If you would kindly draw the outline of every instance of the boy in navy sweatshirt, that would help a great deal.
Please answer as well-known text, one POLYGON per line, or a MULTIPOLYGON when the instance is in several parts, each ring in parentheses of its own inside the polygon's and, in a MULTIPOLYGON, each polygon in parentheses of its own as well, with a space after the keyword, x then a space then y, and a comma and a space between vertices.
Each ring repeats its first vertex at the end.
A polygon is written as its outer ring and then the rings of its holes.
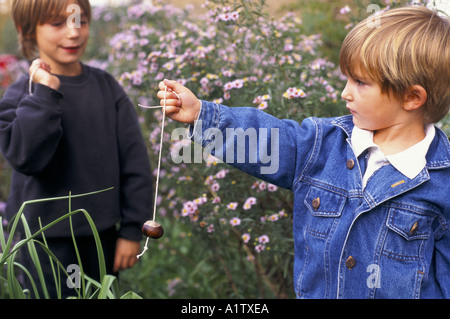
MULTIPOLYGON (((85 50, 89 35, 91 8, 88 0, 71 1, 49 0, 30 1, 26 0, 12 0, 12 15, 18 30, 22 53, 29 59, 39 56, 30 66, 30 76, 23 76, 8 89, 0 103, 0 145, 2 153, 13 169, 10 195, 8 199, 6 212, 8 219, 12 219, 24 201, 83 193, 113 188, 95 195, 72 199, 72 210, 83 208, 91 215, 101 236, 108 272, 113 273, 133 266, 140 249, 141 225, 150 217, 152 202, 152 180, 147 150, 138 124, 137 115, 131 102, 124 91, 111 75, 98 69, 82 64, 80 58, 85 50), (79 17, 71 17, 69 8, 79 9, 79 17)), ((91 230, 84 216, 76 214, 72 221, 85 272, 92 277, 98 276, 97 256, 91 230)), ((78 263, 74 249, 68 219, 44 232, 51 250, 67 269, 69 265, 78 263)), ((44 226, 68 212, 68 203, 64 200, 28 205, 24 212, 32 232, 39 230, 39 218, 44 226)), ((44 267, 50 297, 56 297, 57 293, 52 283, 51 267, 44 267)), ((63 297, 76 293, 62 280, 63 297)), ((29 258, 23 260, 27 267, 34 268, 29 258)), ((39 259, 44 264, 49 260, 45 255, 39 259)))

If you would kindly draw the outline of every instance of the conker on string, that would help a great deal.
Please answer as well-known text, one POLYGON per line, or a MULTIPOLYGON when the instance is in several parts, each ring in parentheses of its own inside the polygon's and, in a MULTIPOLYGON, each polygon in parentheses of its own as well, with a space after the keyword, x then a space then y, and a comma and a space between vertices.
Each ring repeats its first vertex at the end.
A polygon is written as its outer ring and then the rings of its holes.
POLYGON ((164 232, 164 230, 162 226, 158 223, 152 220, 147 220, 144 224, 142 228, 142 233, 146 236, 155 239, 157 239, 163 236, 164 232))

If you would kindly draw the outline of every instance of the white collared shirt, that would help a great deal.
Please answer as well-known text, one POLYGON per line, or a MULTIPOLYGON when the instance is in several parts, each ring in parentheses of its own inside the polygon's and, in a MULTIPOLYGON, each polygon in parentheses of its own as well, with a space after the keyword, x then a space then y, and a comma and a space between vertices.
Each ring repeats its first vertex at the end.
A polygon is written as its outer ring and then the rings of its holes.
POLYGON ((351 142, 356 156, 358 157, 368 148, 368 156, 367 167, 363 177, 363 189, 364 189, 369 179, 377 170, 386 165, 391 164, 401 173, 407 177, 412 179, 418 175, 426 165, 426 155, 430 145, 435 135, 435 128, 433 124, 428 124, 424 126, 426 135, 423 140, 403 151, 402 152, 386 156, 384 154, 381 150, 373 141, 373 131, 364 130, 355 126, 352 131, 351 142))

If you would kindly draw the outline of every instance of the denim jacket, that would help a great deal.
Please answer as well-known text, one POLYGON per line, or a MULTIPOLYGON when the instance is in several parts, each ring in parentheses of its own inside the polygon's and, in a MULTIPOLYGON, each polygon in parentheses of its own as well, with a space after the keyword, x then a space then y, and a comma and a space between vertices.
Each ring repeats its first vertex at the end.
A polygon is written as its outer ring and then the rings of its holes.
POLYGON ((195 141, 210 149, 212 153, 236 168, 281 187, 292 190, 294 195, 293 234, 295 244, 294 287, 297 298, 450 298, 450 143, 445 133, 438 129, 426 157, 426 167, 412 180, 403 175, 391 165, 384 166, 374 174, 363 191, 362 183, 367 157, 367 150, 356 159, 351 142, 351 133, 354 126, 351 115, 327 119, 307 118, 300 124, 291 120, 281 120, 254 108, 231 108, 202 100, 202 107, 196 127, 190 129, 195 141), (256 147, 252 147, 252 142, 239 145, 236 138, 225 138, 231 127, 245 133, 257 132, 256 147), (269 150, 279 156, 271 158, 276 169, 269 173, 262 173, 268 162, 260 153, 269 154, 269 150), (244 146, 246 151, 245 160, 238 160, 238 150, 244 146), (234 160, 227 156, 227 152, 233 154, 234 160))

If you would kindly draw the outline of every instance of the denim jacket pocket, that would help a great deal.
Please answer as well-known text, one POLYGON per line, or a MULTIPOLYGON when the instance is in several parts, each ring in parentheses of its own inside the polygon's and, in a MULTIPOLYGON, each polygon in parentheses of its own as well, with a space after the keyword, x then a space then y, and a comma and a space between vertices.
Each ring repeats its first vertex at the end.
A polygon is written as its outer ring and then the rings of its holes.
POLYGON ((345 196, 315 186, 311 186, 306 195, 304 201, 304 205, 308 208, 303 216, 301 226, 303 230, 304 248, 303 263, 299 272, 296 287, 296 293, 299 298, 327 298, 330 293, 330 279, 332 275, 330 272, 330 264, 329 243, 339 222, 346 200, 345 196))
POLYGON ((387 234, 383 251, 388 257, 399 260, 420 260, 423 241, 430 237, 431 231, 431 226, 434 220, 433 216, 422 214, 409 210, 398 208, 390 208, 387 222, 387 226, 389 230, 387 234))
POLYGON ((308 232, 315 236, 324 238, 328 237, 333 225, 338 217, 340 217, 343 210, 346 199, 346 197, 333 192, 312 186, 309 190, 305 198, 304 202, 310 213, 309 220, 307 224, 307 228, 308 232))

